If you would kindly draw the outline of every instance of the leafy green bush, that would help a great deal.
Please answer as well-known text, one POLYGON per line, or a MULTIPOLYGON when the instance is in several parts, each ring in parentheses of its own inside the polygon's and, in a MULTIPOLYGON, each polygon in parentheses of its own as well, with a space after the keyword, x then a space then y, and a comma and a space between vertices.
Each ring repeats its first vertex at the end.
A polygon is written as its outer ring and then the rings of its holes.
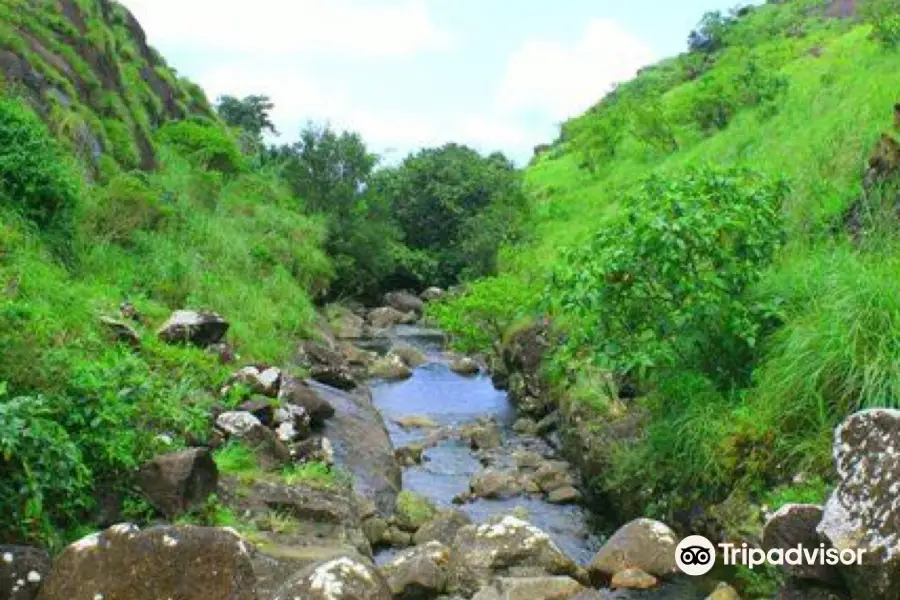
POLYGON ((78 181, 69 159, 64 156, 59 146, 50 136, 46 127, 34 113, 19 101, 0 97, 0 202, 11 205, 24 216, 44 229, 65 229, 69 227, 73 209, 77 203, 79 191, 78 181))
POLYGON ((246 158, 242 155, 237 140, 233 138, 227 129, 211 121, 197 118, 197 119, 168 122, 156 132, 156 140, 160 143, 172 147, 195 165, 227 174, 234 174, 247 170, 246 158))
POLYGON ((82 222, 86 235, 91 243, 103 242, 120 244, 130 242, 135 232, 140 230, 151 231, 159 227, 171 211, 171 207, 165 206, 161 200, 159 191, 151 188, 144 177, 133 173, 115 175, 106 187, 94 189, 90 195, 82 222))
POLYGON ((714 378, 727 382, 745 373, 747 351, 756 345, 764 314, 745 297, 746 289, 758 280, 782 241, 780 208, 787 186, 747 170, 706 167, 675 177, 649 179, 638 193, 628 199, 620 219, 596 233, 588 243, 565 254, 562 265, 555 272, 545 297, 549 306, 570 322, 569 337, 561 356, 562 363, 584 358, 612 372, 643 377, 657 368, 696 364, 714 378))
POLYGON ((861 11, 865 19, 873 24, 873 37, 885 46, 896 47, 900 44, 900 0, 865 0, 861 11))

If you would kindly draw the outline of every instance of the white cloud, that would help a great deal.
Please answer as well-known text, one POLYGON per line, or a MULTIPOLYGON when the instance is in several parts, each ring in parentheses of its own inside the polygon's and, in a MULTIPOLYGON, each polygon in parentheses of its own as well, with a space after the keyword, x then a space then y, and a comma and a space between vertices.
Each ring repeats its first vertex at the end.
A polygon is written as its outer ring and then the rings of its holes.
POLYGON ((495 100, 499 110, 506 114, 536 111, 556 120, 562 120, 582 112, 595 103, 611 89, 612 85, 632 78, 638 69, 654 60, 654 53, 649 45, 626 30, 616 21, 604 19, 590 21, 582 38, 574 43, 567 44, 552 40, 529 40, 512 56, 498 89, 495 100))
POLYGON ((161 46, 177 45, 199 51, 237 53, 243 56, 279 56, 290 54, 302 58, 304 54, 342 56, 356 59, 407 56, 426 50, 445 50, 452 47, 452 37, 432 21, 423 0, 394 0, 377 2, 372 0, 255 0, 251 2, 233 2, 217 0, 122 0, 151 35, 151 40, 161 46))

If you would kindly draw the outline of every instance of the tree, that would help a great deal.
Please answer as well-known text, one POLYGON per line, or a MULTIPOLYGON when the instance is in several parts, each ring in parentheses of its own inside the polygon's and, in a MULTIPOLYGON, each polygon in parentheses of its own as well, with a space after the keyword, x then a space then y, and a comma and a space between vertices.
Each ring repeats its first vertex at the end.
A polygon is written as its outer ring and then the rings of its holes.
POLYGON ((706 13, 702 18, 697 28, 690 33, 688 40, 689 51, 695 52, 710 53, 718 51, 726 44, 725 37, 735 18, 724 15, 721 11, 712 11, 706 13))
POLYGON ((274 108, 274 105, 269 97, 264 95, 251 95, 241 99, 225 94, 218 99, 216 109, 220 116, 226 123, 243 131, 247 136, 248 140, 254 149, 261 149, 263 142, 263 134, 267 131, 275 135, 279 135, 279 133, 271 120, 271 112, 274 108))

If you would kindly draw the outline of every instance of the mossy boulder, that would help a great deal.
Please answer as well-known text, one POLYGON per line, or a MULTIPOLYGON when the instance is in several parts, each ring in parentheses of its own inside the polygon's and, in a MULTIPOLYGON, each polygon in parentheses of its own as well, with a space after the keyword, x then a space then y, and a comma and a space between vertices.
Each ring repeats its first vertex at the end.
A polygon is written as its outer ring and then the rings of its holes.
POLYGON ((413 492, 404 490, 398 494, 395 509, 395 513, 394 517, 398 526, 404 530, 413 533, 417 531, 424 525, 433 519, 437 513, 437 508, 431 501, 413 492))

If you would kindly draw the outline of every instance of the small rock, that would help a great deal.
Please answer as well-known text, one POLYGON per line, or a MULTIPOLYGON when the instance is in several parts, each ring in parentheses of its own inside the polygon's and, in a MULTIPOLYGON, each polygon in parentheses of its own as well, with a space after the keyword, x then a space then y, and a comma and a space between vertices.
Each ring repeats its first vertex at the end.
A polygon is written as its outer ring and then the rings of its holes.
POLYGON ((574 487, 575 483, 574 478, 570 472, 571 466, 567 463, 563 461, 545 461, 532 476, 533 481, 546 493, 550 494, 559 489, 570 487, 574 487))
POLYGON ((413 540, 416 545, 420 545, 432 541, 438 541, 448 546, 452 545, 457 533, 461 528, 471 524, 471 519, 467 514, 455 509, 447 509, 437 513, 434 518, 420 527, 414 536, 413 540))
POLYGON ((233 364, 239 358, 233 346, 227 343, 222 343, 220 342, 209 346, 206 348, 207 352, 218 357, 220 364, 227 365, 233 364))
POLYGON ((249 388, 253 393, 262 395, 271 398, 277 398, 279 391, 282 377, 282 373, 278 368, 272 367, 261 369, 254 366, 248 366, 239 370, 232 376, 230 384, 232 385, 236 383, 242 384, 249 388))
POLYGON ((657 578, 637 568, 630 568, 616 573, 612 578, 610 587, 614 589, 626 589, 643 590, 650 589, 657 586, 658 582, 657 578))
POLYGON ((326 421, 334 416, 335 412, 334 407, 314 390, 300 380, 289 377, 284 377, 279 394, 279 400, 285 405, 292 405, 303 408, 308 415, 312 426, 321 427, 326 421))
POLYGON ((388 355, 373 362, 369 369, 369 375, 375 377, 392 381, 407 379, 413 375, 412 369, 398 356, 393 354, 388 355))
POLYGON ((677 538, 672 530, 661 522, 642 518, 630 522, 618 530, 603 546, 594 558, 589 568, 592 581, 599 582, 606 581, 618 572, 630 568, 638 568, 657 577, 665 577, 678 571, 675 556, 677 538))
POLYGON ((522 493, 522 485, 516 477, 506 473, 492 470, 484 470, 473 475, 470 481, 470 488, 472 495, 482 498, 496 500, 512 498, 522 493))
POLYGON ((310 565, 295 575, 275 593, 275 598, 285 600, 297 598, 304 600, 392 600, 393 596, 386 581, 373 564, 361 557, 348 555, 330 559, 310 565))
POLYGON ((231 411, 220 414, 216 419, 216 426, 228 435, 239 437, 243 437, 254 428, 259 427, 263 427, 261 421, 251 413, 242 411, 231 411))
POLYGON ((345 364, 340 365, 319 365, 313 366, 310 370, 310 377, 314 380, 325 385, 344 391, 349 391, 357 388, 359 384, 345 364))
POLYGON ((383 542, 386 546, 394 548, 405 548, 412 545, 412 534, 403 530, 396 526, 389 526, 382 539, 383 542))
POLYGON ((41 549, 24 546, 0 545, 0 598, 7 600, 33 600, 37 595, 40 587, 51 571, 51 559, 48 553, 41 549))
POLYGON ((381 517, 374 516, 364 520, 362 524, 362 531, 373 547, 381 546, 385 541, 389 526, 387 520, 381 517))
POLYGON ((159 509, 169 520, 188 511, 194 507, 203 505, 211 494, 215 493, 218 485, 218 469, 209 450, 204 448, 196 448, 179 452, 157 456, 138 470, 136 481, 138 486, 152 505, 159 509))
POLYGON ((716 588, 705 600, 741 600, 740 595, 730 586, 722 581, 716 588))
POLYGON ((421 464, 423 459, 424 447, 418 444, 415 444, 394 449, 396 459, 401 466, 410 467, 421 464))
POLYGON ((167 322, 161 327, 158 333, 161 340, 169 344, 189 343, 199 347, 206 347, 221 341, 229 329, 229 323, 216 313, 212 312, 200 312, 188 310, 180 310, 174 312, 167 322))
POLYGON ((317 462, 332 466, 335 459, 333 446, 326 436, 316 436, 301 441, 293 445, 291 449, 292 456, 295 461, 299 463, 317 462))
POLYGON ((444 297, 445 291, 441 288, 434 286, 428 288, 420 294, 420 298, 424 301, 429 302, 439 300, 444 297))
POLYGON ((141 348, 141 340, 140 336, 132 326, 125 322, 107 317, 101 317, 101 323, 111 334, 116 342, 124 343, 129 345, 134 348, 141 348))
POLYGON ((397 497, 394 516, 397 526, 403 530, 412 533, 417 532, 419 528, 434 518, 437 512, 435 505, 429 500, 411 491, 401 491, 397 497))
POLYGON ((513 430, 520 435, 536 435, 538 430, 538 423, 529 418, 520 418, 513 424, 513 430))
POLYGON ((416 313, 412 312, 405 313, 397 310, 392 307, 382 307, 372 310, 367 316, 368 321, 375 329, 386 329, 399 324, 414 324, 418 319, 416 313))
POLYGON ((252 414, 255 417, 265 426, 272 426, 275 422, 276 403, 264 396, 256 396, 256 397, 244 402, 237 406, 236 412, 244 412, 252 414))
POLYGON ((502 445, 502 437, 499 424, 492 420, 486 420, 481 422, 471 424, 464 426, 460 429, 460 437, 469 442, 470 446, 473 450, 488 450, 498 448, 502 445))
POLYGON ((477 363, 472 359, 468 357, 462 357, 452 360, 449 367, 454 373, 465 376, 472 376, 480 373, 481 369, 477 363))
POLYGON ((385 294, 384 299, 385 304, 403 313, 414 313, 420 317, 424 310, 424 303, 422 299, 408 292, 402 291, 396 291, 385 294))
POLYGON ((290 443, 299 439, 300 435, 293 423, 289 422, 280 423, 276 428, 276 434, 279 440, 285 443, 290 443))
POLYGON ((399 345, 392 348, 389 354, 399 357, 408 367, 414 369, 426 363, 426 359, 424 353, 416 348, 408 345, 399 345))
POLYGON ((567 486, 553 491, 547 497, 547 501, 551 504, 561 505, 574 504, 580 504, 583 500, 583 495, 579 490, 571 486, 567 486))
POLYGON ((483 588, 472 600, 572 600, 588 590, 571 577, 500 577, 492 586, 483 588))
POLYGON ((534 452, 525 450, 521 450, 513 453, 513 458, 515 459, 517 467, 520 471, 534 471, 541 467, 546 461, 542 456, 534 452))
POLYGON ((439 426, 434 420, 427 416, 423 415, 409 415, 395 418, 394 417, 393 422, 402 428, 407 430, 412 429, 437 429, 439 426))
POLYGON ((380 567, 395 598, 406 599, 434 598, 446 591, 449 578, 450 549, 438 542, 432 541, 403 552, 393 560, 380 567))

